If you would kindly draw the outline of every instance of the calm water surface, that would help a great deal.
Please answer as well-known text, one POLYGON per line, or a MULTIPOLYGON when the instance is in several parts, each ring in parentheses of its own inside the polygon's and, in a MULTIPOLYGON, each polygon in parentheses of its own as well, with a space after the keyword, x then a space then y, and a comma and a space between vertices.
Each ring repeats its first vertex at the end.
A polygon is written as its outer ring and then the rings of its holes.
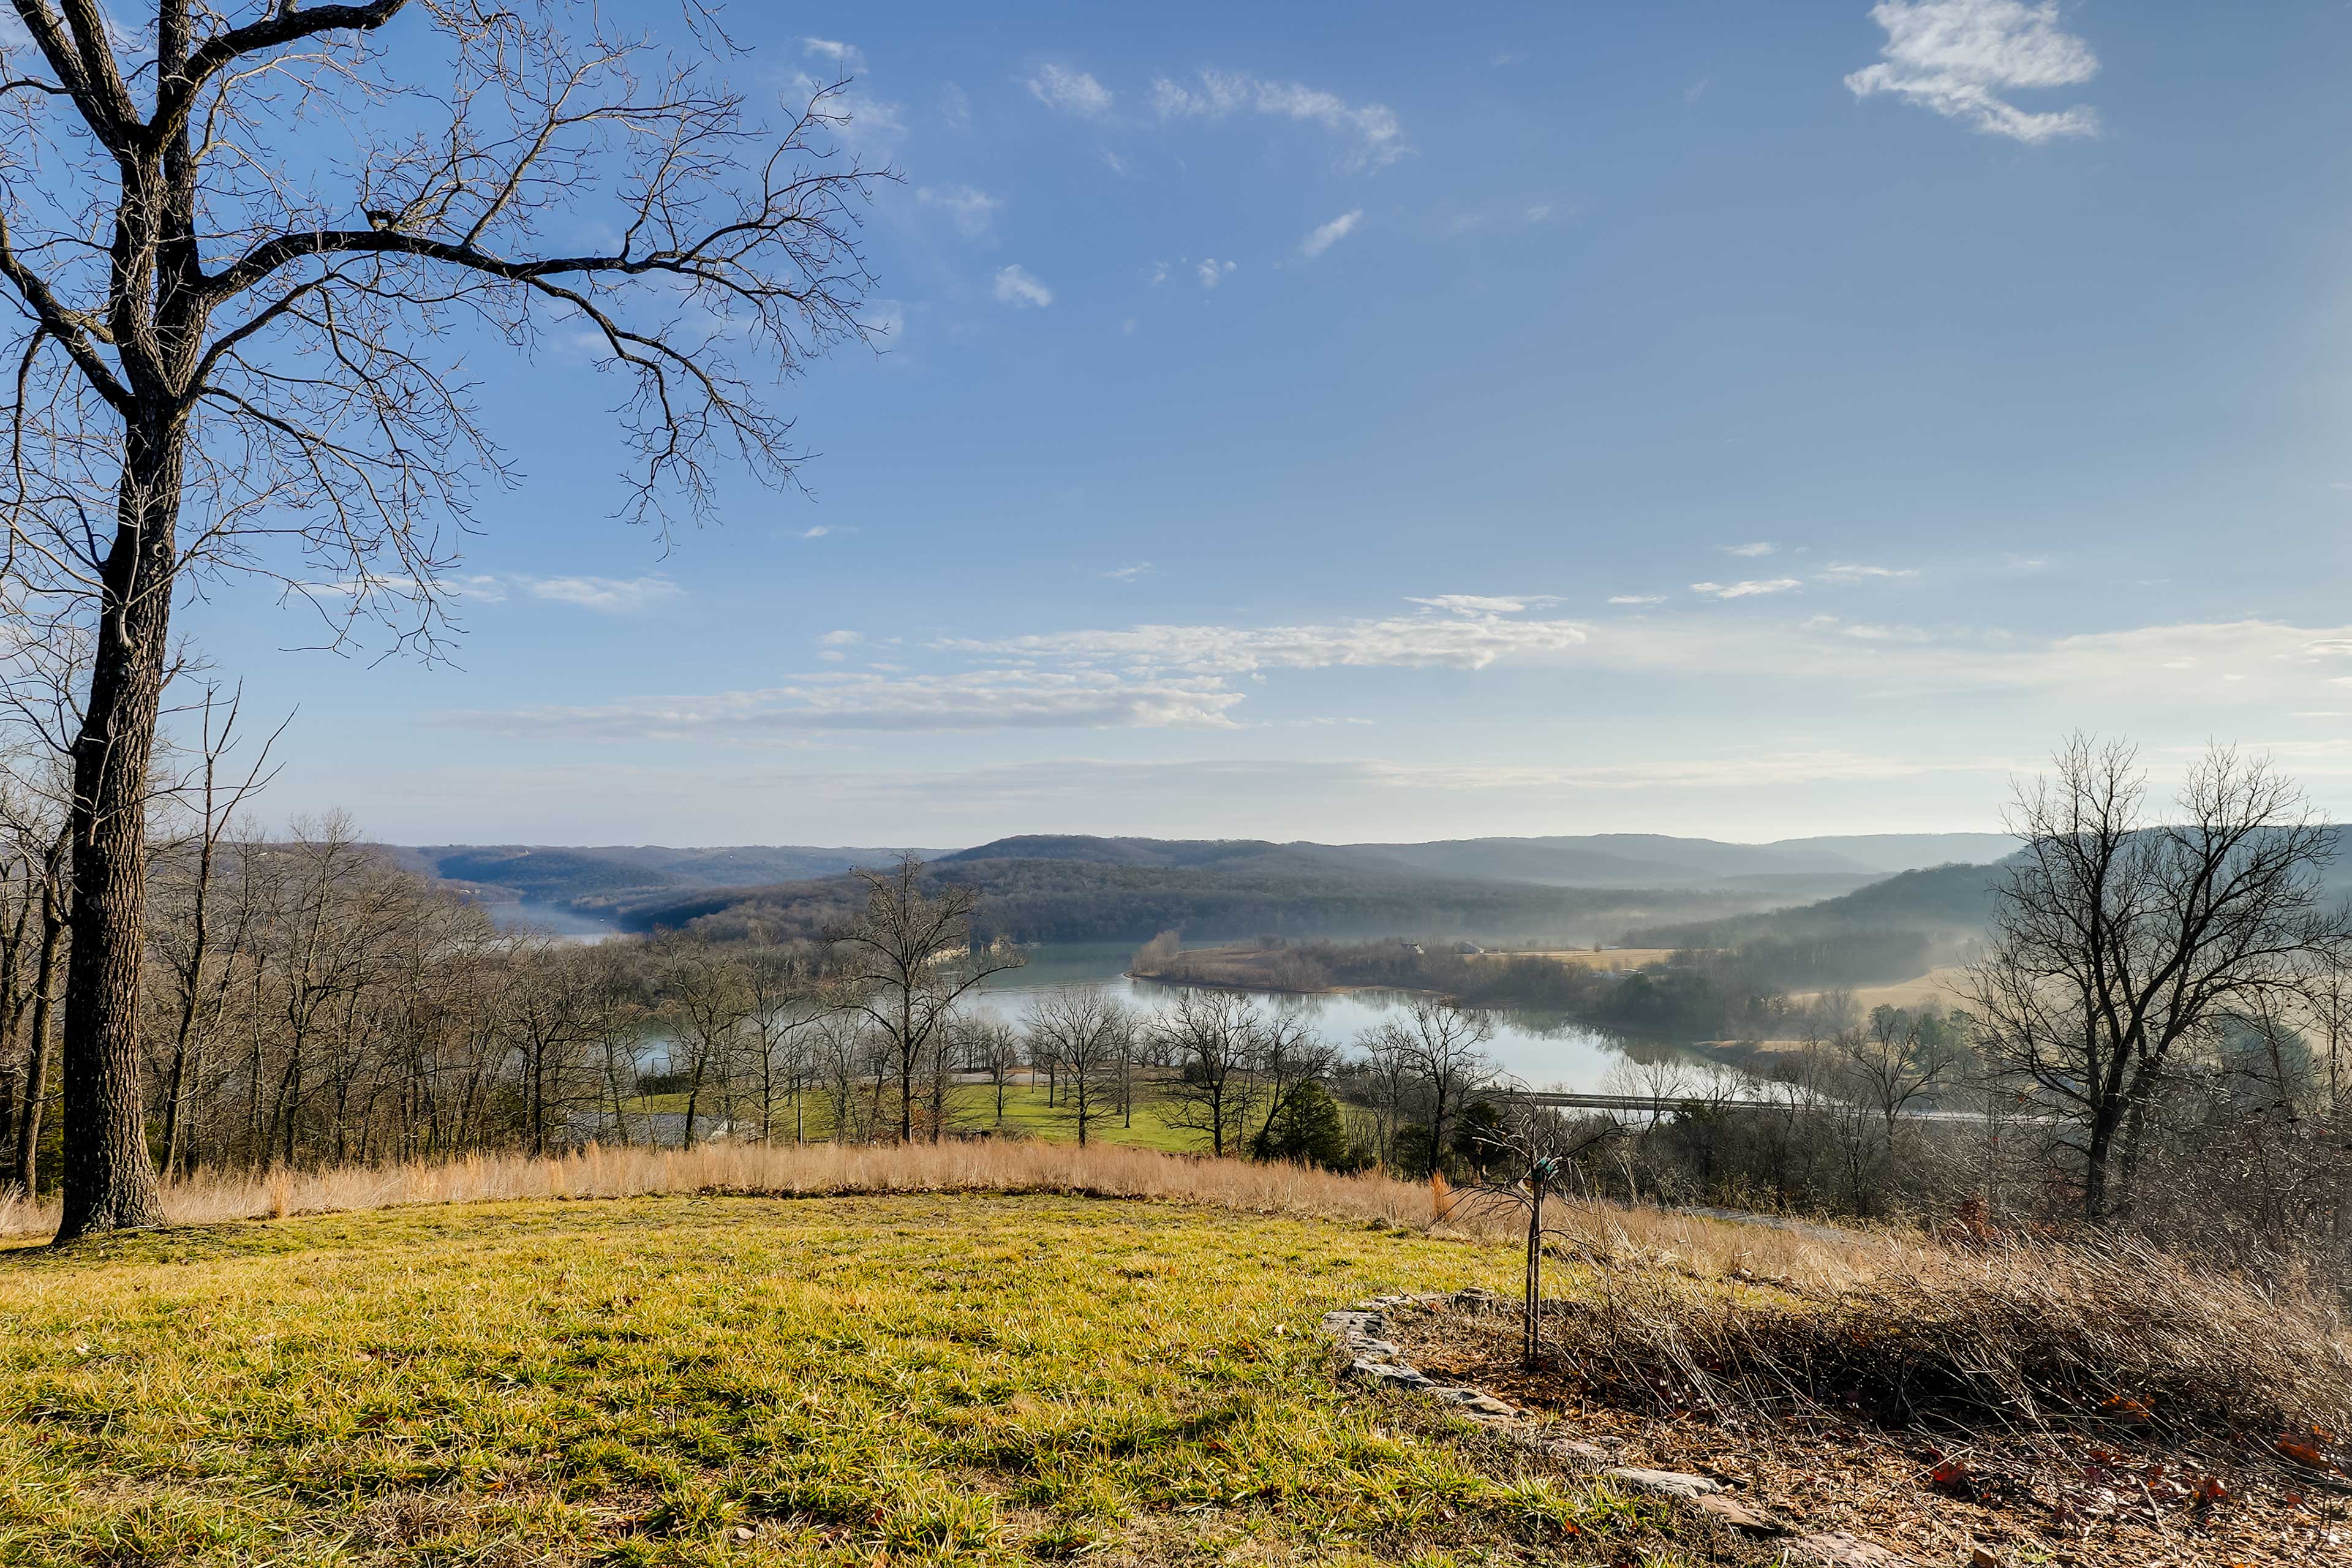
MULTIPOLYGON (((1169 1008, 1185 988, 1128 977, 1123 972, 1133 950, 1130 944, 1073 944, 1032 949, 1027 967, 990 978, 970 999, 974 1006, 1018 1026, 1036 995, 1063 985, 1082 985, 1100 991, 1141 1013, 1169 1008)), ((1486 1048, 1500 1068, 1532 1088, 1597 1091, 1622 1052, 1614 1037, 1586 1027, 1514 1012, 1493 1011, 1495 1033, 1486 1048)), ((1336 995, 1302 997, 1265 992, 1244 993, 1264 1006, 1290 1005, 1305 1012, 1322 1037, 1350 1047, 1361 1033, 1397 1015, 1412 998, 1393 992, 1360 991, 1336 995)))

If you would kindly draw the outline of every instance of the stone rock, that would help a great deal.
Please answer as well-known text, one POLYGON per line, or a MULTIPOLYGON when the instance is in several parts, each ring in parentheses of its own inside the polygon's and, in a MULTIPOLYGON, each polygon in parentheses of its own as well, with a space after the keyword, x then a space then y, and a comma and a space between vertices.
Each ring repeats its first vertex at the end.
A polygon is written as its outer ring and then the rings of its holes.
POLYGON ((1589 1463, 1606 1464, 1614 1458, 1611 1450, 1592 1442, 1581 1439, 1559 1437, 1549 1437, 1537 1440, 1534 1446, 1555 1458, 1589 1463))
POLYGON ((1360 1358, 1376 1360, 1392 1360, 1402 1354, 1401 1347, 1391 1342, 1375 1339, 1360 1339, 1352 1342, 1351 1347, 1360 1358))
POLYGON ((1727 1496, 1718 1495, 1705 1495, 1696 1499, 1696 1507, 1733 1529, 1752 1535, 1775 1536, 1786 1533, 1786 1527, 1764 1513, 1727 1496))
POLYGON ((1382 1386, 1397 1386, 1426 1391, 1433 1387, 1432 1381, 1416 1369, 1402 1363, 1358 1359, 1350 1363, 1349 1374, 1366 1379, 1382 1386))
POLYGON ((1517 1414, 1513 1406, 1476 1388, 1465 1386, 1431 1386, 1427 1391, 1433 1397, 1483 1415, 1498 1416, 1511 1416, 1517 1414))
POLYGON ((1784 1552, 1789 1561, 1819 1568, 1914 1568, 1910 1560, 1844 1531, 1798 1536, 1785 1543, 1784 1552))
POLYGON ((1615 1468, 1603 1471, 1603 1477, 1637 1489, 1688 1500, 1696 1500, 1723 1489, 1719 1483, 1708 1478, 1694 1474, 1633 1468, 1615 1468))

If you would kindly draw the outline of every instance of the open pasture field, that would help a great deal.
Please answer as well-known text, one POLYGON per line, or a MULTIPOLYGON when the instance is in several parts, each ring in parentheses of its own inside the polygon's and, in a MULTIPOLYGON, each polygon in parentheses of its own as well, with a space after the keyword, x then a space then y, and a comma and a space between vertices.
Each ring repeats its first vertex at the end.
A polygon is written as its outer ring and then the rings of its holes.
POLYGON ((1570 966, 1605 971, 1633 970, 1667 962, 1679 950, 1668 948, 1616 948, 1599 951, 1579 948, 1563 949, 1492 950, 1473 956, 1485 960, 1506 960, 1532 957, 1549 959, 1570 966))
POLYGON ((1498 1457, 1433 1416, 1335 1383, 1318 1315, 1370 1291, 1511 1280, 1507 1248, 1353 1225, 1063 1196, 688 1197, 436 1206, 201 1227, 56 1253, 26 1247, 0 1256, 0 1560, 12 1563, 641 1563, 1103 1561, 1152 1563, 1684 1563, 1747 1561, 1744 1549, 1690 1537, 1661 1506, 1498 1457))
MULTIPOLYGON (((1864 1015, 1881 1005, 1914 1010, 1931 1007, 1944 1010, 1964 1004, 1964 973, 1962 966, 1947 964, 1906 981, 1878 985, 1848 988, 1858 1009, 1864 1015)), ((1793 1000, 1812 1001, 1822 994, 1818 992, 1792 993, 1793 1000)))

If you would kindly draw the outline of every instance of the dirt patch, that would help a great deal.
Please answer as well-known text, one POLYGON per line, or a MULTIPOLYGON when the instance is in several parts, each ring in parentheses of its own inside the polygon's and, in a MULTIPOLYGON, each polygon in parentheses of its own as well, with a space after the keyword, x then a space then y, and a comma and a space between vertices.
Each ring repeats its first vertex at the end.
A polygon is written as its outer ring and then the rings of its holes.
POLYGON ((1391 1314, 1386 1331, 1406 1359, 1435 1380, 1480 1387, 1609 1452, 1612 1464, 1697 1473, 1724 1482, 1742 1501, 1810 1531, 1849 1531, 1927 1563, 2057 1564, 2062 1568, 2310 1567, 2314 1563, 2352 1563, 2352 1501, 2338 1481, 2303 1477, 2269 1455, 2184 1453, 2178 1447, 2103 1438, 1940 1444, 1864 1422, 1785 1421, 1767 1433, 1691 1411, 1669 1417, 1635 1408, 1559 1359, 1530 1373, 1518 1366, 1519 1315, 1514 1308, 1482 1311, 1439 1307, 1391 1314))

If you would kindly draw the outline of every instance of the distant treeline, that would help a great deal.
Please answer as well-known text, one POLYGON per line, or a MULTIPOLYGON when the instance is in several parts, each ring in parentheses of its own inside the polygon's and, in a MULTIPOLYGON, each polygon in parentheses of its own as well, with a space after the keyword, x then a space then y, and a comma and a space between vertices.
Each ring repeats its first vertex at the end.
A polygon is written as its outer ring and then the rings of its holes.
MULTIPOLYGON (((1746 900, 1715 890, 1635 891, 1566 888, 1285 863, 1192 867, 1116 865, 1066 859, 954 859, 926 868, 928 885, 969 888, 982 896, 986 934, 1028 944, 1144 941, 1171 929, 1199 943, 1268 933, 1291 940, 1334 939, 1409 930, 1440 930, 1468 937, 1592 941, 1633 921, 1722 913, 1746 900)), ((863 887, 845 876, 766 889, 724 889, 616 909, 616 918, 633 929, 686 928, 718 940, 814 938, 863 901, 863 887)))

